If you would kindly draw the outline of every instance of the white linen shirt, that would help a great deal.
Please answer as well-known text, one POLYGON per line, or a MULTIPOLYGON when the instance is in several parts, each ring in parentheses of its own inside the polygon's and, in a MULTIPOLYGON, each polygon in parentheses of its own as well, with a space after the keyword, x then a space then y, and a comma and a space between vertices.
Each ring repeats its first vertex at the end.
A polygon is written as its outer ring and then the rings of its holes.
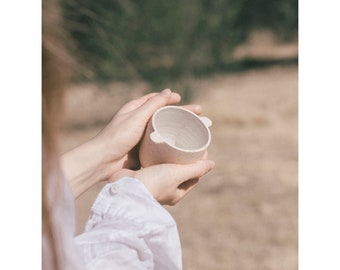
POLYGON ((105 185, 99 194, 92 207, 90 216, 87 222, 83 233, 75 237, 75 243, 79 248, 86 266, 88 270, 125 269, 150 269, 173 270, 182 269, 182 259, 180 242, 176 223, 167 210, 156 201, 141 181, 128 177, 124 177, 115 182, 105 185))

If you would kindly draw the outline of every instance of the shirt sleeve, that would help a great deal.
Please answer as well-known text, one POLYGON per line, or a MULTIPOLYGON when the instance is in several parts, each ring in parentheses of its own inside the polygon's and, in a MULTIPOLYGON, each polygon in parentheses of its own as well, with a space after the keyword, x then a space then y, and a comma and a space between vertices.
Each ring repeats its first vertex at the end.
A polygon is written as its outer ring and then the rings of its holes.
POLYGON ((182 269, 182 262, 181 249, 177 226, 174 220, 167 210, 156 201, 141 181, 128 177, 124 177, 115 182, 107 184, 101 191, 92 207, 90 216, 86 224, 84 232, 75 238, 76 244, 82 252, 87 269, 95 270, 116 269, 159 269, 170 270, 182 269))

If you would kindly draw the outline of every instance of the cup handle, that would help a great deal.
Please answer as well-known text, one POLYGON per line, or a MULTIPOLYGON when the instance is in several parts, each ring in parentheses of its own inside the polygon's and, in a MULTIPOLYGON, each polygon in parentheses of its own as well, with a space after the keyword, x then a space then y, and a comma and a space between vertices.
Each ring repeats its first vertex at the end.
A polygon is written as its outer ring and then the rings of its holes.
POLYGON ((161 136, 160 136, 158 132, 154 131, 150 134, 150 138, 153 142, 158 144, 159 143, 163 143, 164 141, 161 136))
POLYGON ((201 121, 203 122, 205 126, 209 128, 212 124, 212 121, 207 117, 200 117, 201 121))

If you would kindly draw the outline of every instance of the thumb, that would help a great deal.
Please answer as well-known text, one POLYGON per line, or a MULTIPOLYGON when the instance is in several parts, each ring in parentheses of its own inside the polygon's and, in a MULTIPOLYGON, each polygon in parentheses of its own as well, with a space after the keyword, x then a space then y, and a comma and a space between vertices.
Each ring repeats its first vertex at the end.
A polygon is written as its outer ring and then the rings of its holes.
POLYGON ((182 181, 178 182, 178 186, 176 192, 177 194, 175 203, 180 200, 190 192, 194 187, 198 185, 199 181, 199 178, 207 173, 214 168, 215 164, 212 160, 201 160, 193 164, 188 165, 184 165, 185 167, 186 168, 182 168, 182 176, 181 174, 182 181))
POLYGON ((192 164, 186 165, 176 165, 182 167, 177 170, 178 182, 179 185, 188 180, 191 179, 199 178, 207 173, 212 170, 215 166, 215 162, 211 160, 200 160, 192 164))
POLYGON ((144 104, 139 107, 136 111, 137 115, 142 115, 144 118, 145 116, 149 119, 156 110, 163 106, 170 104, 176 103, 180 101, 180 97, 177 93, 172 93, 170 89, 165 89, 158 94, 153 96, 146 100, 144 104))

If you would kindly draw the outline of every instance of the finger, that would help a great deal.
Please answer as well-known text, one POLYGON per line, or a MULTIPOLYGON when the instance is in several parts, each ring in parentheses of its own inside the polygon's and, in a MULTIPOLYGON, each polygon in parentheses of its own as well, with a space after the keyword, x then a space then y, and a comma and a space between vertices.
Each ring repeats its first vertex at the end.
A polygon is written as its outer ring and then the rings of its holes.
POLYGON ((182 183, 178 186, 178 190, 182 192, 183 190, 183 192, 190 191, 193 187, 197 185, 199 181, 199 178, 194 178, 196 179, 191 179, 186 181, 182 183))
POLYGON ((191 105, 187 105, 181 106, 184 108, 189 110, 198 115, 202 113, 202 107, 200 105, 196 104, 189 104, 191 105))
POLYGON ((150 98, 158 94, 159 93, 150 93, 138 98, 133 100, 124 105, 117 113, 118 114, 122 114, 127 113, 134 110, 135 109, 139 107, 143 104, 150 98))
POLYGON ((199 178, 194 178, 196 179, 191 179, 184 182, 179 186, 176 192, 177 194, 177 199, 180 200, 187 194, 195 187, 197 186, 199 182, 199 178))
MULTIPOLYGON (((122 114, 130 112, 140 107, 144 104, 150 99, 156 96, 161 95, 162 95, 163 92, 168 90, 170 89, 166 89, 159 93, 150 93, 139 98, 131 101, 122 107, 117 114, 122 114)), ((171 93, 169 97, 168 102, 167 104, 163 104, 166 105, 175 104, 179 102, 181 99, 180 95, 177 93, 169 91, 171 92, 171 93)))
POLYGON ((170 96, 170 99, 169 99, 167 104, 165 105, 171 105, 179 103, 181 101, 181 97, 178 93, 174 92, 172 92, 170 96))
POLYGON ((175 170, 178 172, 177 177, 178 185, 189 179, 193 179, 198 178, 204 175, 214 168, 216 166, 215 165, 214 161, 210 160, 200 160, 195 163, 187 165, 173 165, 176 166, 181 166, 175 170))
POLYGON ((178 103, 180 100, 180 95, 176 93, 172 93, 170 89, 166 89, 154 96, 145 101, 145 103, 140 106, 140 107, 136 109, 136 114, 140 116, 141 117, 145 118, 145 117, 149 119, 155 111, 161 107, 172 104, 178 103))

